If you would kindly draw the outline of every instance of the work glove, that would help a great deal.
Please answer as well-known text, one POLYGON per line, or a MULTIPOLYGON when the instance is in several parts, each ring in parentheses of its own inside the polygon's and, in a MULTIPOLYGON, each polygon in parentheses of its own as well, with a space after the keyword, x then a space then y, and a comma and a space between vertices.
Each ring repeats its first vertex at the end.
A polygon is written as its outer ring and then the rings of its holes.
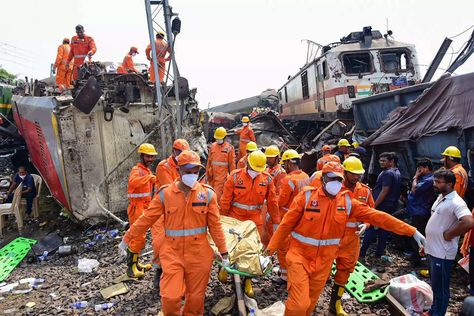
POLYGON ((359 236, 363 235, 367 228, 367 225, 365 224, 360 224, 358 227, 358 231, 356 233, 357 236, 359 236))
POLYGON ((228 257, 226 257, 222 259, 222 266, 227 267, 231 266, 230 265, 230 259, 229 261, 228 257))
POLYGON ((413 237, 417 243, 420 249, 424 249, 426 240, 424 236, 417 230, 416 230, 414 235, 413 236, 413 237))
POLYGON ((123 238, 122 240, 118 246, 119 250, 117 251, 119 251, 119 255, 123 257, 126 257, 127 255, 127 251, 128 245, 124 242, 123 238))

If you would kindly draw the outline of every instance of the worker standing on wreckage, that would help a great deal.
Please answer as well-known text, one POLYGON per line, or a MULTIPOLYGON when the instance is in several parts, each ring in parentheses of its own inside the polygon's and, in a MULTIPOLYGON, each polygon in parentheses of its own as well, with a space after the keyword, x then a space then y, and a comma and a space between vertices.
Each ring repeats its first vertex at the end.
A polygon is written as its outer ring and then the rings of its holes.
POLYGON ((425 240, 424 236, 413 227, 383 212, 378 211, 352 197, 348 191, 342 190, 343 174, 344 170, 340 164, 328 163, 322 169, 322 188, 306 187, 295 198, 289 209, 269 243, 267 250, 270 256, 283 246, 286 239, 290 235, 290 243, 286 260, 288 267, 288 298, 286 302, 285 315, 311 315, 317 303, 319 296, 325 285, 330 275, 333 262, 337 257, 341 240, 345 234, 347 221, 363 221, 401 235, 413 236, 420 248, 424 246, 425 240))
POLYGON ((148 209, 128 230, 119 246, 122 252, 126 249, 135 254, 141 250, 130 242, 145 233, 159 218, 163 218, 165 237, 160 252, 160 256, 163 272, 160 288, 162 303, 162 310, 165 315, 203 315, 205 292, 209 280, 211 267, 213 262, 213 251, 210 246, 207 235, 208 230, 217 247, 219 252, 217 256, 221 258, 224 265, 229 265, 224 233, 220 221, 220 216, 215 192, 210 186, 197 182, 201 165, 199 154, 189 150, 184 150, 176 159, 180 177, 168 185, 163 185, 153 199, 148 209), (181 306, 184 292, 185 302, 182 310, 181 306))
POLYGON ((249 142, 256 142, 256 139, 253 131, 250 126, 250 120, 248 116, 244 116, 241 120, 242 125, 243 125, 242 129, 239 130, 235 133, 240 136, 239 143, 239 151, 237 159, 241 159, 246 153, 246 147, 249 142))
POLYGON ((77 35, 72 37, 70 50, 68 60, 66 65, 66 69, 69 70, 69 65, 74 58, 72 74, 72 79, 73 81, 78 79, 78 70, 84 63, 86 57, 92 58, 90 57, 95 54, 97 50, 94 39, 84 33, 84 27, 81 25, 77 25, 75 28, 77 35))

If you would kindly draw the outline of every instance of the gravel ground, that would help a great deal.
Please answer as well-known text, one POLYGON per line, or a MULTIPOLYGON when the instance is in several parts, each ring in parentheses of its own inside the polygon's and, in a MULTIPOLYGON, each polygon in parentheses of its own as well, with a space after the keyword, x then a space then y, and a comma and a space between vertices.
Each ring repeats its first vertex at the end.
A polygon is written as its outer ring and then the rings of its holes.
MULTIPOLYGON (((50 200, 49 212, 43 213, 38 223, 28 224, 24 237, 39 238, 52 231, 58 231, 61 236, 69 238, 68 243, 78 246, 79 250, 77 254, 61 258, 56 254, 51 255, 45 262, 27 263, 25 259, 5 281, 9 283, 28 277, 46 278, 43 286, 27 294, 10 294, 0 299, 0 313, 9 313, 13 315, 58 315, 79 313, 68 308, 70 303, 85 300, 89 302, 89 307, 79 311, 82 315, 96 314, 93 305, 112 301, 116 306, 99 314, 113 313, 119 315, 156 315, 160 309, 159 296, 152 286, 153 272, 148 272, 143 280, 128 283, 131 290, 126 294, 112 298, 107 301, 103 300, 99 291, 112 284, 112 280, 124 273, 126 266, 124 262, 117 254, 117 246, 121 237, 103 239, 90 249, 83 245, 94 236, 94 228, 85 229, 72 222, 67 218, 58 216, 60 211, 50 200), (77 262, 79 258, 96 259, 101 263, 97 270, 91 273, 77 273, 77 262), (31 308, 25 307, 29 301, 37 304, 31 308)), ((257 303, 261 309, 279 300, 286 300, 286 288, 271 281, 276 277, 271 275, 257 279, 254 285, 257 303)), ((462 301, 466 296, 467 275, 457 268, 452 277, 451 301, 448 312, 456 315, 461 307, 462 301)), ((213 267, 211 280, 207 289, 205 305, 206 315, 221 297, 232 295, 231 284, 224 285, 217 281, 217 267, 213 267)), ((353 315, 390 315, 385 301, 373 305, 359 304, 353 297, 343 301, 346 311, 353 315)), ((413 270, 400 252, 389 249, 388 254, 398 264, 390 264, 379 271, 380 276, 392 277, 409 273, 413 270)), ((333 282, 329 282, 321 296, 314 315, 323 315, 327 314, 330 291, 333 282)), ((2 246, 16 236, 16 231, 10 227, 9 237, 0 242, 2 246)))

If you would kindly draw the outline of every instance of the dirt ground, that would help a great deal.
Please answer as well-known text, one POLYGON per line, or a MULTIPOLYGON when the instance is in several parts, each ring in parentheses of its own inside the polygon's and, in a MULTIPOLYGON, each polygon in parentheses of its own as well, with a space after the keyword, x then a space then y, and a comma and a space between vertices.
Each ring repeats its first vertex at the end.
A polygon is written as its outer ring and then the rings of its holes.
MULTIPOLYGON (((78 254, 62 257, 55 253, 42 262, 28 263, 24 260, 4 282, 11 283, 27 277, 45 278, 43 286, 26 294, 9 294, 0 298, 0 314, 25 315, 58 315, 78 313, 82 315, 98 314, 94 309, 94 304, 112 302, 116 305, 107 311, 101 311, 99 314, 136 315, 156 315, 160 309, 160 299, 152 285, 153 271, 147 272, 144 280, 129 282, 130 291, 126 294, 117 296, 106 301, 101 298, 100 290, 112 284, 112 280, 124 273, 126 266, 124 260, 117 254, 117 247, 122 235, 122 231, 117 237, 100 240, 93 247, 85 247, 86 243, 93 239, 99 228, 113 229, 112 223, 94 227, 83 227, 72 222, 69 218, 59 215, 61 211, 52 198, 43 198, 41 205, 43 210, 38 222, 29 224, 23 233, 24 237, 38 239, 50 232, 56 231, 63 237, 68 237, 67 243, 78 246, 78 254), (91 273, 78 273, 77 264, 79 258, 97 259, 100 263, 99 268, 91 273), (84 300, 89 302, 89 308, 73 311, 68 304, 84 300), (29 301, 37 304, 31 308, 25 307, 29 301)), ((276 276, 272 274, 255 280, 254 287, 259 308, 263 308, 277 301, 286 299, 286 288, 274 282, 276 276)), ((457 267, 452 276, 452 287, 449 313, 457 315, 463 300, 467 295, 467 275, 457 267)), ((206 316, 219 299, 232 294, 231 284, 223 285, 217 279, 217 266, 212 268, 212 276, 207 289, 205 305, 206 316)), ((372 305, 360 304, 353 298, 344 299, 344 308, 352 315, 390 315, 385 302, 380 302, 372 305)), ((391 277, 402 275, 414 271, 401 252, 388 248, 388 255, 394 262, 381 269, 379 273, 391 277)), ((320 299, 314 315, 326 315, 332 282, 330 281, 320 299)), ((19 235, 10 219, 7 236, 1 241, 1 247, 19 235)))

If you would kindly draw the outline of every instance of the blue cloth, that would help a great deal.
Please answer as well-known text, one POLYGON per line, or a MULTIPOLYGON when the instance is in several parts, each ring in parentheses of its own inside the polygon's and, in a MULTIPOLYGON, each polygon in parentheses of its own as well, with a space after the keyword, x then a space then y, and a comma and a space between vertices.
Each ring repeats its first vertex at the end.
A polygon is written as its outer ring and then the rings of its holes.
POLYGON ((449 260, 437 258, 430 255, 429 257, 430 265, 430 277, 431 285, 433 292, 433 302, 429 312, 431 316, 444 316, 447 310, 448 305, 450 297, 450 278, 452 267, 454 263, 454 260, 449 260))
POLYGON ((423 176, 418 179, 416 187, 415 192, 410 191, 408 195, 408 200, 407 209, 408 213, 412 216, 431 216, 431 208, 435 200, 435 194, 433 184, 434 181, 433 174, 430 174, 423 176))
POLYGON ((378 200, 377 199, 381 192, 383 187, 388 187, 390 188, 385 198, 376 208, 382 210, 389 212, 394 212, 398 207, 398 201, 400 196, 401 190, 401 175, 398 168, 390 168, 382 171, 379 175, 373 190, 373 194, 374 200, 378 200))
POLYGON ((365 257, 368 250, 371 244, 378 238, 377 249, 376 247, 375 257, 380 258, 384 253, 386 246, 388 237, 391 232, 384 230, 380 228, 375 229, 372 225, 365 232, 363 242, 360 251, 360 256, 365 257))
POLYGON ((32 197, 36 196, 36 189, 33 177, 32 178, 31 174, 27 174, 24 179, 21 179, 21 178, 18 173, 17 173, 14 178, 14 182, 18 184, 21 183, 23 187, 23 191, 29 188, 33 189, 29 192, 34 196, 32 197))

